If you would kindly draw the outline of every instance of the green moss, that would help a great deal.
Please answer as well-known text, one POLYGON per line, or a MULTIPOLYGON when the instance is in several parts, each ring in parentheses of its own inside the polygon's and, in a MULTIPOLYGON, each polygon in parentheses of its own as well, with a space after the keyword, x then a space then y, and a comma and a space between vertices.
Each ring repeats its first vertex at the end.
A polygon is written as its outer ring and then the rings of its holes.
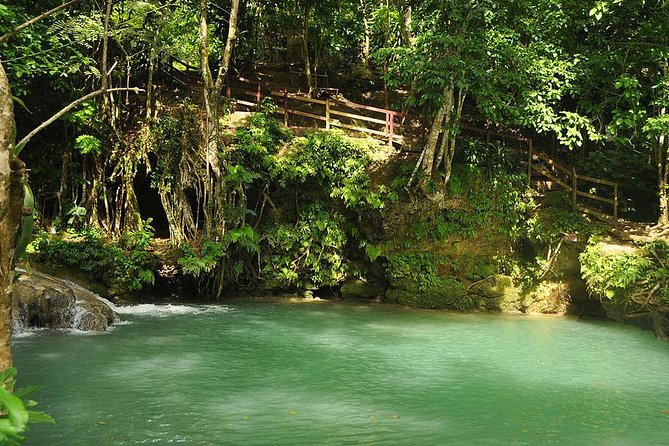
POLYGON ((439 309, 444 309, 449 308, 454 309, 465 310, 472 309, 468 303, 462 301, 462 294, 464 290, 464 285, 455 278, 445 278, 440 280, 436 283, 423 288, 392 288, 386 291, 386 301, 420 308, 439 309))

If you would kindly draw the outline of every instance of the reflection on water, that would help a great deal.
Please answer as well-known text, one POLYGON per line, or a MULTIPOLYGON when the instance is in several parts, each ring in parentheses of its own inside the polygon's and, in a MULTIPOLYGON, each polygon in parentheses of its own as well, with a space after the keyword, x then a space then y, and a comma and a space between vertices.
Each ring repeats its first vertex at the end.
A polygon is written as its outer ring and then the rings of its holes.
POLYGON ((494 315, 466 315, 407 310, 378 306, 289 304, 285 303, 249 302, 217 306, 139 306, 120 310, 126 322, 105 335, 87 336, 41 331, 16 339, 15 352, 21 382, 47 386, 37 396, 41 408, 57 418, 58 426, 33 426, 27 445, 241 444, 245 445, 382 444, 474 444, 665 445, 669 439, 669 386, 665 385, 669 366, 669 345, 631 327, 563 318, 494 315))

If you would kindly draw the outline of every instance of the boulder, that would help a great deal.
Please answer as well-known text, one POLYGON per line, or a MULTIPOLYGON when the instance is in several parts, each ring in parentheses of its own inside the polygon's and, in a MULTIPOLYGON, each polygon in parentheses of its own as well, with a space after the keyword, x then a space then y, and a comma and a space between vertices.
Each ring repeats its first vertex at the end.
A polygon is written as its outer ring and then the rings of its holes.
POLYGON ((110 303, 94 293, 72 282, 56 278, 45 274, 35 272, 29 275, 23 274, 14 281, 12 293, 14 329, 30 328, 75 329, 85 331, 105 331, 112 324, 118 320, 118 316, 112 308, 110 303))

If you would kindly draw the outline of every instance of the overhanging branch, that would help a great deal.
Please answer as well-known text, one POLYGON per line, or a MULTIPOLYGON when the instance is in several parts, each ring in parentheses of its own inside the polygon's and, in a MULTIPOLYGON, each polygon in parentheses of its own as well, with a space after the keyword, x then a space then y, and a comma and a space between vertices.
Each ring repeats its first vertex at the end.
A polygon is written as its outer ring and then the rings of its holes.
POLYGON ((46 12, 27 21, 8 32, 0 37, 0 43, 4 43, 6 41, 14 35, 22 30, 27 27, 51 15, 82 0, 72 0, 46 12))
POLYGON ((63 108, 46 121, 44 122, 29 133, 20 141, 16 145, 14 154, 19 155, 22 150, 31 138, 67 113, 82 103, 90 99, 105 93, 121 91, 132 91, 137 94, 144 91, 143 89, 136 88, 122 88, 100 89, 86 95, 74 101, 63 108))

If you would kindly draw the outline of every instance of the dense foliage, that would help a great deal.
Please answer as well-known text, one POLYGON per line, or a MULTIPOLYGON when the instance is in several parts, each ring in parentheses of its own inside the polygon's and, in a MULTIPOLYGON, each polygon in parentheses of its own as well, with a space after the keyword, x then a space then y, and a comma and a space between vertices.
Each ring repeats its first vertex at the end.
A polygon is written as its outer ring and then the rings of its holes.
POLYGON ((598 297, 603 300, 612 302, 626 315, 649 313, 664 311, 669 307, 669 267, 667 263, 669 256, 669 245, 664 241, 659 240, 636 248, 624 247, 602 243, 602 239, 596 237, 591 239, 587 247, 580 257, 582 273, 588 284, 589 289, 598 297))
MULTIPOLYGON (((407 277, 420 289, 449 288, 466 292, 469 284, 503 272, 529 283, 549 271, 565 236, 596 231, 566 205, 569 197, 553 192, 538 200, 527 191, 518 148, 464 136, 462 123, 533 135, 542 149, 577 164, 580 171, 620 181, 622 211, 667 219, 667 86, 668 34, 660 18, 666 16, 666 3, 643 0, 571 2, 557 6, 549 1, 460 2, 449 0, 336 1, 324 3, 311 0, 232 1, 222 6, 206 0, 178 4, 162 0, 109 0, 95 4, 79 2, 21 31, 0 46, 18 104, 19 134, 24 134, 66 104, 91 92, 99 92, 61 116, 60 121, 29 141, 23 153, 31 170, 43 229, 69 230, 65 237, 41 236, 40 249, 43 260, 68 265, 83 264, 95 277, 123 293, 153 282, 155 270, 149 248, 152 234, 143 223, 150 217, 157 236, 170 238, 174 262, 183 274, 194 278, 201 293, 220 297, 225 289, 310 289, 333 287, 383 266, 391 283, 407 277), (279 109, 266 100, 242 124, 224 94, 238 74, 313 93, 327 81, 345 95, 410 112, 421 152, 379 182, 371 174, 373 149, 335 132, 317 132, 295 137, 272 118, 279 109), (487 240, 499 250, 476 254, 435 253, 428 247, 474 238, 487 240), (518 260, 517 240, 533 243, 537 259, 518 260), (104 89, 137 86, 139 94, 104 89), (409 221, 397 223, 397 214, 416 212, 409 221), (58 94, 43 95, 45 87, 58 94)), ((55 0, 38 5, 22 0, 0 8, 0 33, 60 3, 55 0)))
POLYGON ((57 236, 51 236, 45 233, 38 234, 33 246, 38 252, 38 260, 58 267, 67 267, 79 269, 90 274, 92 278, 108 286, 112 294, 121 294, 139 290, 145 285, 154 283, 157 258, 149 251, 153 230, 147 221, 141 230, 123 233, 119 238, 108 240, 100 231, 89 229, 78 230, 70 229, 57 236))

